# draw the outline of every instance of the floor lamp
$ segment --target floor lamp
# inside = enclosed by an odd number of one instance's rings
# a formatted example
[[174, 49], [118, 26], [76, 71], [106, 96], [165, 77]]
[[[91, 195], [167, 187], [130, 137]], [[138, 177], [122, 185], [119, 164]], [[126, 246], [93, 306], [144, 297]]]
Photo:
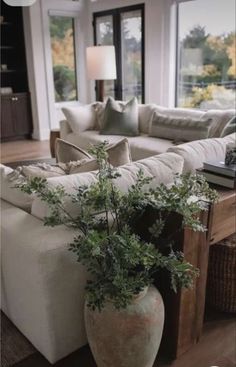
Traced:
[[114, 46], [93, 46], [87, 48], [87, 75], [90, 80], [96, 80], [97, 82], [98, 91], [97, 96], [99, 101], [104, 102], [104, 80], [116, 80], [116, 67], [115, 50]]

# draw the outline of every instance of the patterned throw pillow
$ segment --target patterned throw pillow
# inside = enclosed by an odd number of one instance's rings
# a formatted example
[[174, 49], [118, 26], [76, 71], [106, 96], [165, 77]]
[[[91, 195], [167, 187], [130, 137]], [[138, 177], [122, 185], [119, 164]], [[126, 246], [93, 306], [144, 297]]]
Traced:
[[131, 136], [135, 136], [139, 135], [138, 107], [138, 103], [136, 98], [131, 99], [130, 101], [125, 104], [122, 104], [114, 100], [113, 98], [109, 97], [106, 104], [104, 112], [104, 116], [101, 131], [100, 129], [100, 134], [107, 135], [116, 135]]
[[204, 139], [208, 138], [210, 129], [212, 124], [212, 119], [205, 120], [203, 119], [179, 118], [162, 115], [155, 112], [153, 114], [152, 121], [149, 133], [149, 136], [172, 140], [175, 142], [192, 141], [197, 140]]

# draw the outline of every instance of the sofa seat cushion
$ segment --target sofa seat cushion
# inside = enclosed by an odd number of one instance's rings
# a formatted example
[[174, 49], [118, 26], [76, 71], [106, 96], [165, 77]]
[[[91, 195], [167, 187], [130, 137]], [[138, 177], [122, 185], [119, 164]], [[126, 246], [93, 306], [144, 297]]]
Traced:
[[100, 143], [106, 140], [107, 141], [111, 144], [115, 144], [123, 138], [125, 138], [124, 136], [108, 135], [110, 136], [102, 135], [98, 132], [100, 131], [95, 130], [91, 130], [89, 131], [85, 131], [79, 134], [75, 134], [71, 133], [67, 135], [66, 140], [73, 144], [78, 146], [82, 149], [84, 150], [88, 150], [91, 146], [92, 145]]
[[[132, 159], [134, 161], [158, 154], [163, 153], [170, 147], [174, 144], [171, 140], [150, 137], [146, 134], [141, 135], [136, 137], [128, 137]], [[86, 131], [78, 135], [72, 133], [67, 135], [67, 140], [73, 144], [77, 145], [81, 148], [85, 150], [90, 148], [91, 144], [97, 144], [105, 140], [109, 141], [110, 144], [114, 144], [123, 138], [121, 136], [109, 135], [108, 136], [99, 134], [100, 131], [92, 130], [90, 131]]]
[[140, 136], [133, 138], [129, 138], [129, 141], [132, 159], [135, 161], [148, 157], [166, 152], [172, 145], [173, 147], [173, 142], [170, 140], [158, 138], [150, 137], [144, 134]]
[[229, 143], [234, 143], [235, 145], [236, 139], [236, 134], [234, 133], [223, 138], [214, 138], [202, 140], [186, 143], [181, 145], [172, 147], [168, 149], [168, 152], [173, 152], [183, 157], [184, 159], [184, 165], [183, 172], [195, 172], [195, 170], [203, 167], [203, 163], [207, 161], [220, 161], [224, 160], [225, 156], [226, 146]]
[[[135, 184], [137, 175], [141, 168], [144, 172], [145, 176], [149, 177], [153, 177], [153, 179], [149, 185], [149, 187], [155, 187], [161, 184], [168, 184], [173, 182], [174, 176], [178, 173], [182, 173], [184, 159], [179, 155], [172, 153], [165, 153], [140, 160], [140, 161], [130, 163], [122, 166], [117, 169], [121, 176], [114, 181], [114, 185], [123, 192], [126, 192], [131, 186]], [[58, 177], [47, 179], [48, 183], [51, 188], [54, 188], [59, 185], [62, 185], [67, 193], [72, 194], [76, 192], [76, 188], [82, 186], [89, 186], [97, 182], [97, 171], [81, 173]], [[46, 204], [36, 197], [32, 205], [32, 209], [31, 213], [38, 218], [41, 219], [49, 215], [49, 209]], [[64, 205], [71, 215], [79, 215], [80, 211], [78, 204], [73, 204], [70, 200], [65, 199]]]

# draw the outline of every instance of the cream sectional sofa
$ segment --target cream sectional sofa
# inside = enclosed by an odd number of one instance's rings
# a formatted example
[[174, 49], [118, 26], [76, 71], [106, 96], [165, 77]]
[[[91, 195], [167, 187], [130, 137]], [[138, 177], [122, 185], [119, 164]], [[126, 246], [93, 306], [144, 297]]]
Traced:
[[[6, 181], [7, 175], [12, 169], [2, 165], [0, 169], [1, 173], [1, 272], [1, 308], [8, 317], [42, 354], [52, 363], [66, 356], [87, 343], [83, 317], [84, 295], [84, 288], [87, 277], [85, 269], [76, 260], [75, 256], [68, 251], [68, 246], [75, 233], [62, 225], [54, 228], [44, 226], [42, 219], [47, 214], [48, 208], [37, 198], [28, 198], [16, 189], [11, 189]], [[136, 174], [141, 167], [144, 171], [146, 176], [154, 177], [151, 185], [166, 184], [171, 183], [175, 174], [183, 171], [183, 158], [173, 153], [166, 153], [122, 166], [119, 169], [122, 176], [116, 181], [116, 185], [125, 192], [135, 181]], [[72, 192], [76, 186], [92, 183], [96, 181], [96, 171], [78, 174], [49, 178], [48, 183], [52, 188], [59, 184], [64, 186], [67, 192]], [[76, 208], [68, 206], [71, 213], [75, 213]]]
[[[66, 356], [87, 343], [83, 317], [84, 288], [87, 277], [85, 269], [76, 260], [73, 254], [68, 251], [68, 245], [75, 233], [61, 225], [53, 228], [43, 226], [43, 218], [48, 212], [48, 208], [37, 198], [25, 196], [16, 189], [11, 188], [7, 183], [7, 174], [11, 172], [11, 168], [2, 165], [0, 170], [1, 174], [1, 240], [2, 248], [1, 253], [2, 259], [1, 274], [2, 286], [1, 307], [3, 311], [40, 352], [52, 363]], [[171, 148], [176, 152], [168, 152], [125, 165], [119, 168], [121, 176], [115, 183], [122, 191], [126, 191], [135, 181], [136, 174], [141, 167], [144, 171], [145, 175], [154, 177], [151, 185], [167, 184], [173, 182], [174, 174], [189, 170], [193, 171], [207, 159], [224, 159], [226, 143], [235, 141], [234, 133], [226, 138], [211, 139], [199, 142], [194, 142]], [[76, 186], [92, 183], [96, 181], [96, 171], [71, 175], [49, 178], [48, 183], [52, 188], [59, 184], [64, 186], [67, 192], [73, 192]], [[72, 214], [78, 209], [67, 204]], [[197, 153], [201, 144], [201, 155]]]
[[[138, 108], [139, 128], [140, 136], [128, 137], [132, 158], [134, 161], [165, 152], [170, 148], [176, 145], [170, 140], [149, 136], [150, 125], [154, 111], [169, 117], [200, 119], [212, 119], [213, 123], [210, 129], [209, 138], [215, 138], [219, 137], [223, 129], [227, 123], [235, 114], [235, 110], [214, 110], [204, 111], [191, 109], [177, 108], [167, 108], [152, 104], [139, 104]], [[94, 116], [91, 116], [91, 121], [86, 123], [87, 128], [84, 123], [84, 115], [80, 112], [76, 115], [76, 109], [73, 110], [73, 124], [68, 120], [64, 120], [60, 122], [60, 132], [61, 138], [74, 144], [85, 150], [89, 148], [90, 144], [95, 144], [105, 140], [107, 140], [111, 143], [115, 143], [125, 136], [117, 135], [103, 135], [99, 133], [98, 113], [94, 112]]]

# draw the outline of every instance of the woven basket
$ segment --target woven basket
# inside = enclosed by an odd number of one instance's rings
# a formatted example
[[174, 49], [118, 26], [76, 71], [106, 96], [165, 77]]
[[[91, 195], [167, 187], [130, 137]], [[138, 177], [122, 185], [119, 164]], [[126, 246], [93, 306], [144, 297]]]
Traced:
[[229, 237], [210, 247], [209, 260], [208, 271], [207, 294], [207, 300], [208, 304], [221, 311], [228, 312], [236, 312], [236, 234]]

